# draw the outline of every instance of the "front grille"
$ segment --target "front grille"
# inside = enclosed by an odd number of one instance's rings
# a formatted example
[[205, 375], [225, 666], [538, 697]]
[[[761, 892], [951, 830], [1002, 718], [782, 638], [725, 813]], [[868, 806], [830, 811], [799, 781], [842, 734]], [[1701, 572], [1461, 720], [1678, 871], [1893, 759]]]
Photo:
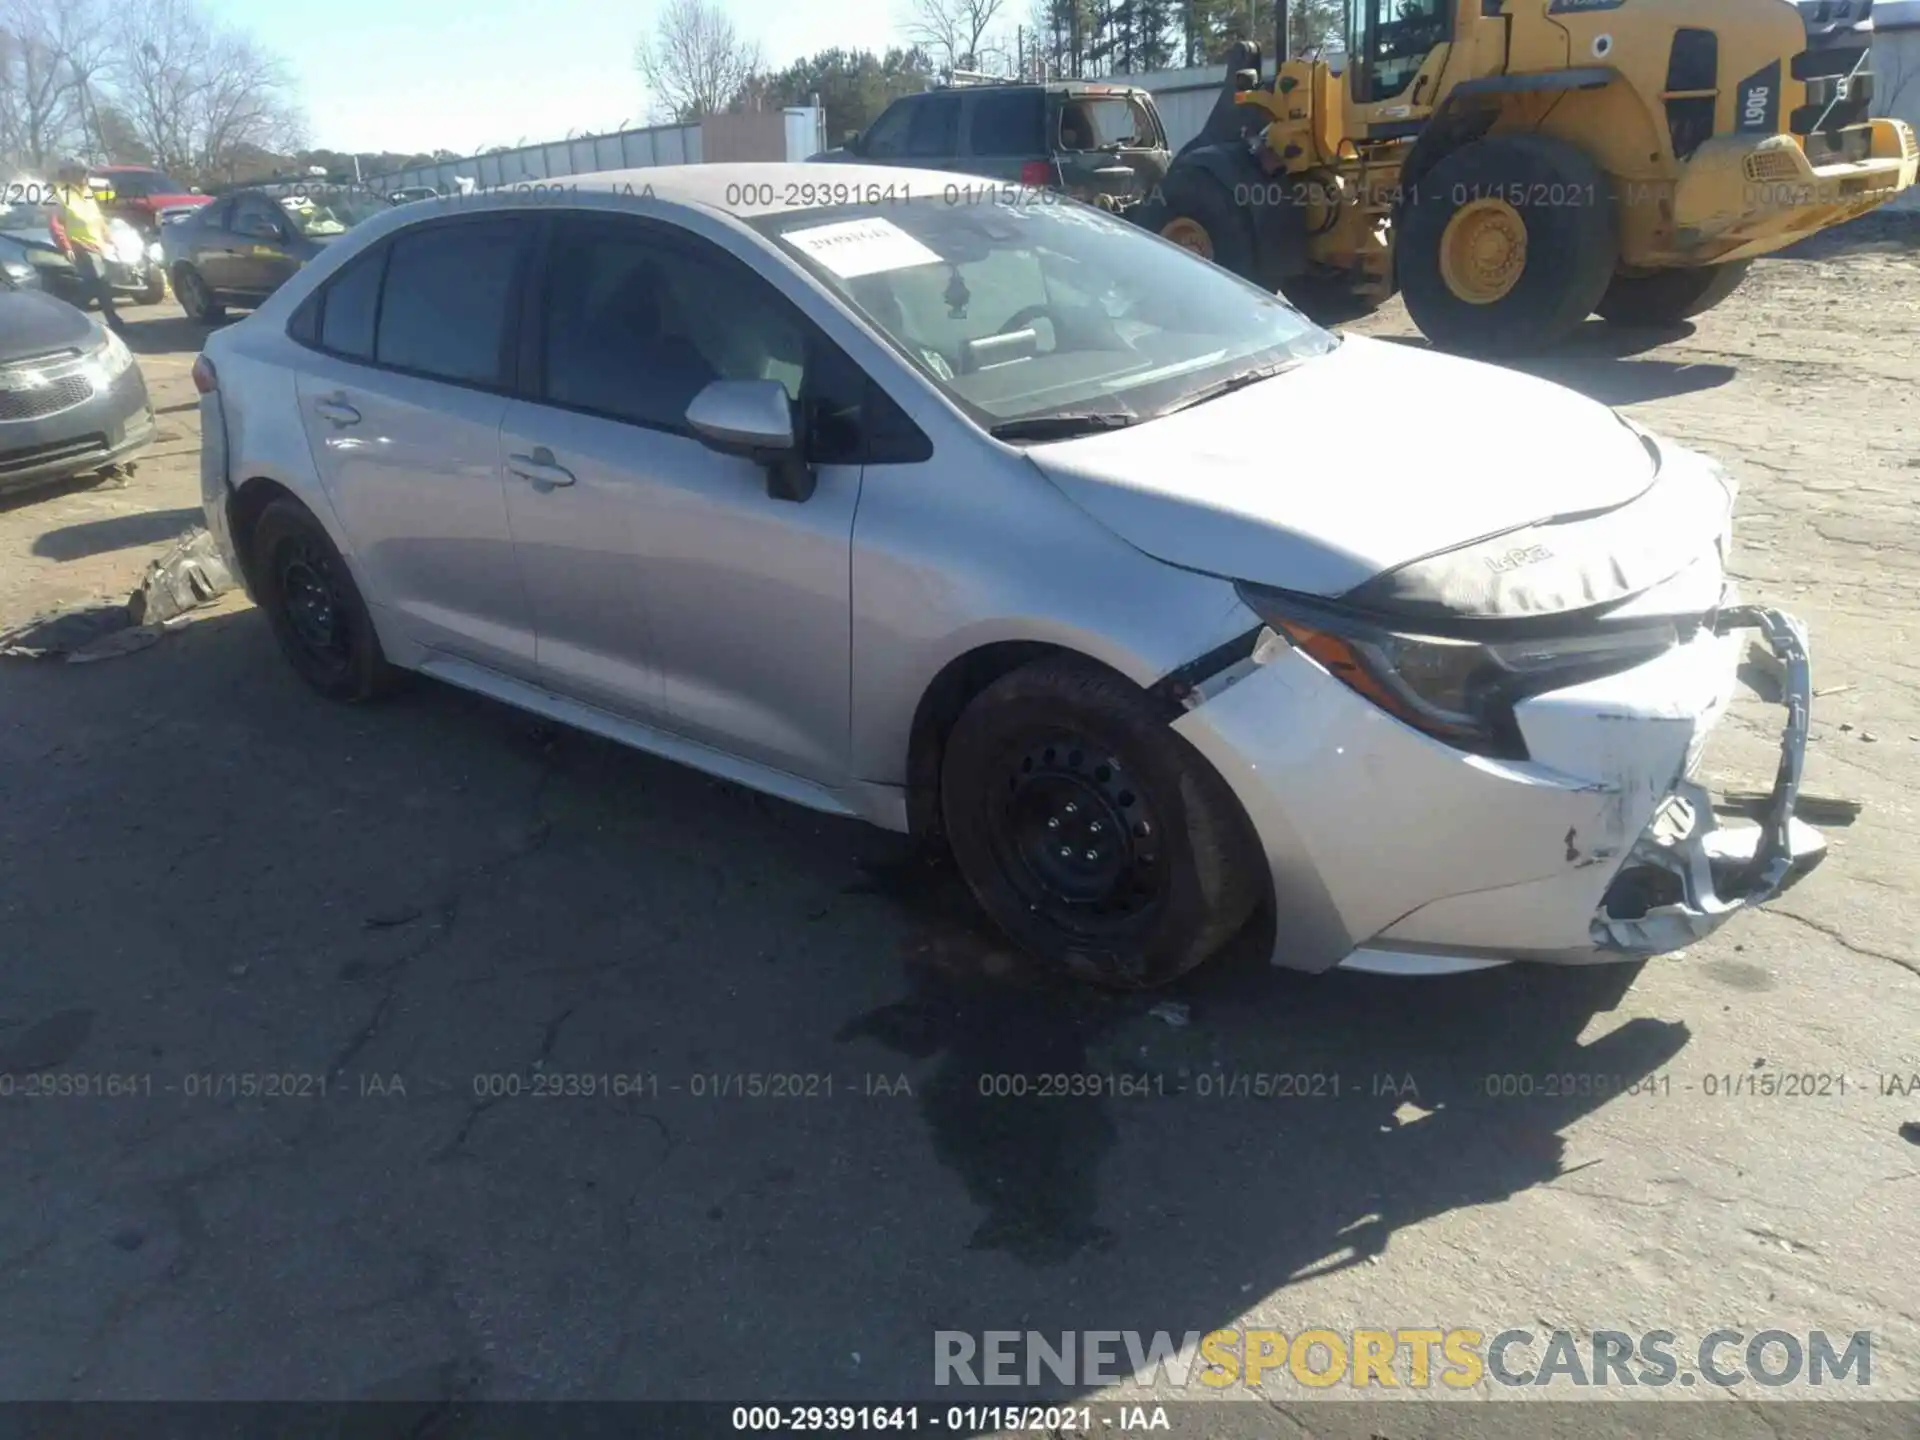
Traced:
[[67, 375], [43, 385], [26, 388], [0, 388], [0, 422], [33, 420], [52, 415], [79, 404], [93, 395], [93, 386], [83, 375]]
[[1801, 171], [1793, 155], [1775, 150], [1751, 154], [1744, 161], [1743, 170], [1748, 183], [1758, 185], [1791, 182], [1800, 178]]
[[13, 473], [64, 460], [83, 460], [96, 454], [105, 454], [110, 448], [104, 433], [94, 433], [68, 440], [0, 453], [0, 477]]

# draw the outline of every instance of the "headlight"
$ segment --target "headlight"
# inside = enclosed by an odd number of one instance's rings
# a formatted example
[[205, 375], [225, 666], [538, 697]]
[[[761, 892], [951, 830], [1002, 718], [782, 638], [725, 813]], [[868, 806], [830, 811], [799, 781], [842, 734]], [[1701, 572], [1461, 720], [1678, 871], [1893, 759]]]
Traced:
[[0, 267], [10, 281], [18, 285], [26, 285], [31, 283], [34, 277], [34, 270], [30, 264], [20, 261], [5, 261]]
[[151, 263], [158, 264], [162, 262], [164, 257], [162, 244], [158, 240], [148, 243], [146, 254], [148, 259]]
[[146, 247], [138, 232], [130, 225], [120, 219], [109, 222], [108, 235], [115, 258], [127, 265], [139, 265], [145, 257]]
[[1679, 641], [1672, 621], [1639, 621], [1533, 638], [1486, 641], [1410, 633], [1254, 586], [1239, 586], [1242, 599], [1272, 627], [1341, 682], [1413, 728], [1470, 752], [1517, 759], [1527, 756], [1513, 708], [1522, 699], [1623, 671], [1659, 656]]
[[120, 336], [110, 331], [106, 331], [104, 344], [100, 353], [99, 363], [106, 379], [110, 381], [125, 373], [134, 364], [134, 357]]

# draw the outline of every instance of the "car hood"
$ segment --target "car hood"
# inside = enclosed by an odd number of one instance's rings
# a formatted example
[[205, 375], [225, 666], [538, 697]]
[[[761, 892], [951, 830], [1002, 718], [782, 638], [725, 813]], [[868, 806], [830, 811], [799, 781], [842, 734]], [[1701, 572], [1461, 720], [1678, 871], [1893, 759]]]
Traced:
[[1028, 456], [1071, 500], [1138, 549], [1184, 568], [1312, 595], [1337, 596], [1399, 567], [1531, 527], [1566, 525], [1620, 510], [1651, 490], [1659, 468], [1653, 448], [1607, 408], [1569, 389], [1498, 367], [1360, 337], [1347, 337], [1337, 348], [1271, 379], [1136, 427], [1029, 448]]
[[40, 291], [0, 292], [0, 365], [41, 357], [64, 351], [86, 351], [98, 342], [98, 332], [93, 320], [77, 308]]

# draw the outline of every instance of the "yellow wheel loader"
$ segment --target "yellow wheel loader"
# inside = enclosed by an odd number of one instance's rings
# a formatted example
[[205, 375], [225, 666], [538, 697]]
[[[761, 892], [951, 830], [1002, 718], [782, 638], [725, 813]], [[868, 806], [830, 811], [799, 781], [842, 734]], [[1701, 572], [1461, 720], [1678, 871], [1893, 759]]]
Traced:
[[1714, 306], [1738, 285], [1751, 259], [1877, 207], [1914, 183], [1920, 152], [1911, 126], [1870, 115], [1869, 35], [1845, 26], [1815, 29], [1788, 0], [1348, 0], [1344, 68], [1286, 55], [1287, 3], [1279, 1], [1277, 74], [1261, 85], [1256, 48], [1240, 41], [1212, 115], [1135, 217], [1167, 238], [1287, 297], [1325, 324], [1367, 312], [1400, 291], [1416, 325], [1439, 347], [1497, 355], [1552, 347], [1593, 312], [1617, 323], [1666, 326]]

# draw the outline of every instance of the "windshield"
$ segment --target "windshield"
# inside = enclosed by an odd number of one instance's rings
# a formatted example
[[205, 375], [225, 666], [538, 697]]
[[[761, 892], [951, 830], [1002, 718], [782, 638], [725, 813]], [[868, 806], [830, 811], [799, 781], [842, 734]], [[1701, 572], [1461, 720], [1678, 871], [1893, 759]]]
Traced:
[[381, 211], [390, 207], [389, 203], [372, 196], [353, 196], [331, 195], [322, 200], [306, 196], [289, 197], [281, 201], [282, 207], [303, 236], [316, 239], [337, 236]]
[[911, 200], [774, 214], [750, 222], [845, 300], [976, 421], [992, 429], [1008, 421], [1091, 411], [1141, 418], [1242, 374], [1324, 353], [1338, 342], [1282, 301], [1120, 218], [1050, 194], [1011, 203], [957, 203], [931, 195]]

